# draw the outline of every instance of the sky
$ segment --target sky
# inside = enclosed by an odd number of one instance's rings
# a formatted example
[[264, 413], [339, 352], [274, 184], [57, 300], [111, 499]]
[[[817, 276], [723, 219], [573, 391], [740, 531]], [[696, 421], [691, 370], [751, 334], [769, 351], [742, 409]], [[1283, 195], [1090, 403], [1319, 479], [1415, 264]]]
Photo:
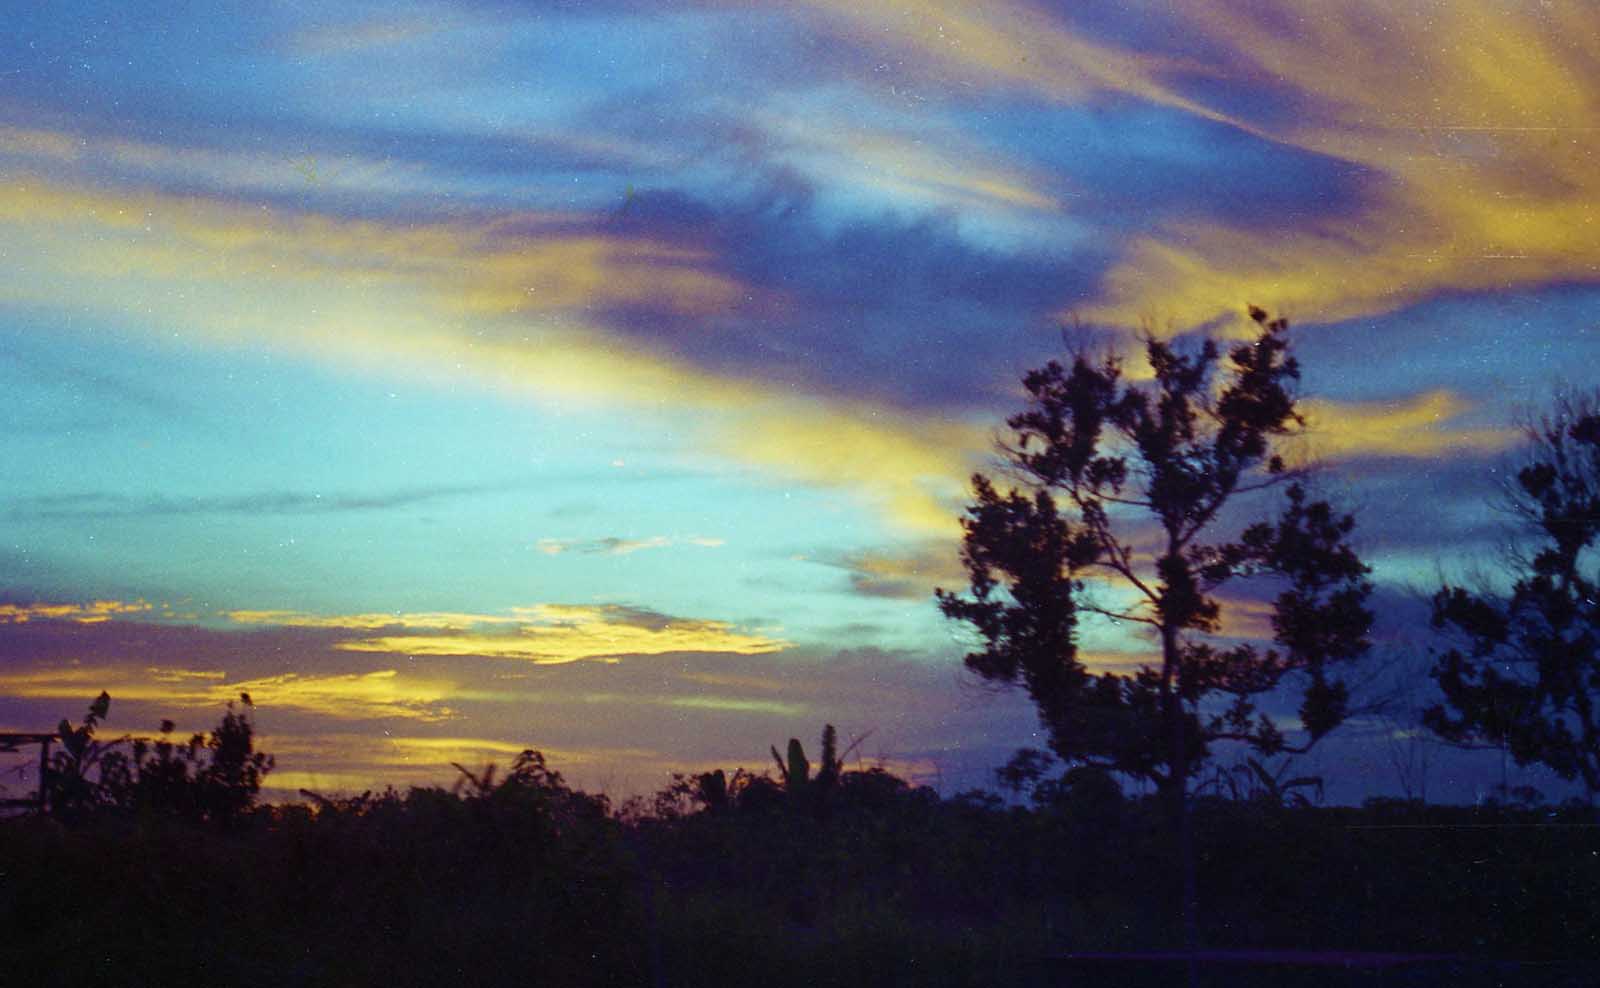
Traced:
[[[1590, 386], [1600, 350], [1599, 12], [1564, 0], [972, 2], [949, 0], [149, 3], [34, 4], [10, 13], [0, 52], [0, 730], [45, 730], [110, 691], [109, 732], [150, 733], [163, 717], [202, 731], [247, 690], [278, 795], [451, 782], [455, 769], [538, 747], [573, 781], [620, 796], [659, 787], [671, 771], [767, 764], [767, 747], [835, 723], [857, 757], [949, 791], [985, 783], [1016, 746], [1044, 744], [1026, 697], [985, 687], [960, 668], [972, 636], [939, 616], [932, 590], [962, 586], [959, 521], [972, 471], [993, 469], [996, 431], [1021, 402], [1020, 375], [1078, 343], [1133, 356], [1140, 335], [1239, 337], [1250, 303], [1291, 319], [1319, 489], [1351, 510], [1377, 585], [1378, 643], [1361, 683], [1427, 703], [1426, 596], [1443, 576], [1493, 569], [1512, 530], [1490, 505], [1519, 442], [1518, 420], [1561, 388]], [[1471, 801], [1505, 778], [1498, 756], [1436, 750], [1395, 715], [1360, 719], [1302, 762], [1344, 800], [1429, 786], [1429, 797]], [[1150, 644], [1124, 634], [1085, 643], [1090, 665], [1138, 661]]]

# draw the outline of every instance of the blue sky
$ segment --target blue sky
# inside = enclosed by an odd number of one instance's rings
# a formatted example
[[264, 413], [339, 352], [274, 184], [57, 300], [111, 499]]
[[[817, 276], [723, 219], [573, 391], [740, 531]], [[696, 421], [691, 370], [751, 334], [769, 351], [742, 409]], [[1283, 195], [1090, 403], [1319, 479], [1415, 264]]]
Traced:
[[[168, 715], [205, 727], [229, 692], [251, 684], [286, 789], [445, 779], [439, 766], [538, 745], [567, 758], [579, 780], [627, 791], [656, 786], [669, 768], [759, 763], [768, 743], [834, 723], [901, 771], [949, 786], [981, 783], [1013, 746], [1038, 742], [1025, 699], [985, 694], [958, 672], [965, 639], [937, 615], [931, 589], [962, 583], [955, 549], [967, 475], [990, 462], [993, 431], [1018, 402], [1020, 373], [1060, 353], [1061, 330], [1130, 353], [1139, 332], [1238, 334], [1247, 303], [1290, 316], [1325, 484], [1356, 510], [1363, 545], [1387, 596], [1384, 654], [1414, 662], [1428, 647], [1404, 621], [1428, 580], [1492, 558], [1507, 532], [1486, 506], [1525, 409], [1592, 377], [1600, 254], [1594, 139], [1600, 73], [1582, 43], [1600, 24], [1576, 5], [1132, 2], [1079, 13], [1029, 0], [651, 4], [508, 2], [201, 5], [64, 3], [16, 13], [0, 50], [0, 461], [6, 465], [0, 564], [0, 721], [19, 729], [52, 722], [110, 688], [116, 728], [139, 731]], [[1396, 785], [1374, 753], [1389, 726], [1368, 722], [1319, 765], [1347, 798]], [[1486, 786], [1483, 763], [1453, 759], [1448, 794], [1473, 799]], [[405, 757], [361, 754], [376, 737]]]

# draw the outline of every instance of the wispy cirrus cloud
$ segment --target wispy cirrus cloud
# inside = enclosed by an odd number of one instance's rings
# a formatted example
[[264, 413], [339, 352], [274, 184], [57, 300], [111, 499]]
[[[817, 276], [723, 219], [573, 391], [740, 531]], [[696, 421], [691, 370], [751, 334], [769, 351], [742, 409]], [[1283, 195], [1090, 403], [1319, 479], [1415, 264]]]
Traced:
[[1203, 319], [1226, 310], [1240, 296], [1299, 315], [1330, 319], [1390, 311], [1435, 295], [1592, 280], [1600, 266], [1600, 241], [1592, 220], [1600, 182], [1587, 162], [1586, 135], [1600, 101], [1600, 70], [1580, 41], [1597, 28], [1592, 9], [1574, 5], [1501, 5], [1469, 0], [1425, 12], [1419, 7], [1361, 4], [1332, 7], [1303, 0], [1262, 4], [1195, 4], [1181, 15], [1196, 35], [1228, 50], [1230, 62], [1216, 67], [1223, 91], [1238, 91], [1268, 79], [1281, 89], [1279, 103], [1297, 105], [1301, 112], [1273, 118], [1244, 109], [1232, 118], [1242, 129], [1368, 168], [1372, 203], [1363, 209], [1275, 229], [1183, 221], [1139, 239], [1106, 281], [1105, 301], [1090, 314], [1125, 320], [1150, 311]]
[[1480, 452], [1503, 450], [1520, 441], [1521, 433], [1509, 427], [1486, 428], [1463, 425], [1457, 422], [1474, 409], [1468, 400], [1448, 390], [1439, 389], [1390, 401], [1342, 402], [1309, 398], [1302, 403], [1308, 426], [1304, 441], [1315, 456], [1343, 459], [1355, 456], [1434, 457], [1451, 450]]
[[1585, 140], [1600, 99], [1600, 71], [1583, 41], [1597, 29], [1594, 11], [1582, 5], [1508, 5], [1470, 0], [1437, 8], [1364, 2], [1332, 6], [1311, 0], [1185, 4], [1152, 12], [1053, 8], [1023, 0], [986, 4], [981, 11], [953, 0], [900, 0], [871, 4], [812, 0], [806, 6], [852, 47], [907, 56], [910, 74], [928, 83], [1012, 90], [1069, 106], [1102, 105], [1130, 98], [1345, 164], [1363, 173], [1364, 203], [1322, 215], [1307, 213], [1278, 225], [1172, 214], [1131, 239], [1090, 304], [1073, 303], [1078, 315], [1127, 325], [1174, 320], [1189, 325], [1235, 314], [1242, 298], [1302, 317], [1333, 320], [1393, 310], [1436, 295], [1592, 280], [1600, 266], [1600, 242], [1590, 221], [1600, 192]]
[[695, 423], [686, 442], [806, 483], [861, 490], [891, 522], [913, 529], [950, 526], [941, 496], [986, 444], [980, 428], [894, 410], [874, 400], [824, 398], [768, 386], [761, 373], [712, 373], [645, 340], [628, 341], [605, 330], [608, 312], [648, 310], [670, 319], [725, 314], [743, 305], [761, 306], [764, 291], [727, 274], [722, 258], [676, 226], [669, 240], [647, 227], [611, 229], [591, 216], [521, 213], [399, 223], [287, 210], [268, 211], [196, 197], [83, 189], [27, 175], [0, 182], [0, 230], [10, 230], [40, 268], [0, 286], [0, 302], [43, 305], [65, 293], [102, 312], [146, 311], [156, 326], [181, 325], [191, 340], [285, 348], [339, 364], [455, 381], [465, 377], [505, 393], [542, 402], [615, 403], [665, 406]]

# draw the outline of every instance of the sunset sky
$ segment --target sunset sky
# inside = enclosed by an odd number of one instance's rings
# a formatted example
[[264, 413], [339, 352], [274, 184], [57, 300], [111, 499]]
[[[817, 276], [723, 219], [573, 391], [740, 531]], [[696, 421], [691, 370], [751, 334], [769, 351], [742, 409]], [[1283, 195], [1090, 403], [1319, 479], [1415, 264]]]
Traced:
[[[1355, 513], [1382, 615], [1375, 664], [1426, 665], [1423, 595], [1445, 574], [1492, 566], [1510, 531], [1489, 505], [1518, 437], [1517, 417], [1562, 386], [1592, 387], [1600, 354], [1600, 13], [1580, 2], [1131, 1], [1096, 5], [996, 0], [790, 0], [786, 2], [44, 3], [8, 11], [0, 65], [0, 730], [47, 729], [108, 689], [112, 732], [149, 733], [163, 716], [199, 731], [247, 689], [282, 792], [451, 781], [450, 760], [480, 763], [538, 746], [573, 780], [620, 795], [657, 787], [670, 769], [764, 765], [767, 746], [835, 723], [863, 756], [947, 791], [984, 783], [1015, 746], [1043, 743], [1026, 698], [982, 689], [960, 671], [970, 637], [938, 615], [932, 588], [961, 586], [958, 522], [971, 471], [991, 465], [995, 430], [1020, 401], [1019, 376], [1077, 340], [1132, 354], [1138, 332], [1240, 334], [1247, 302], [1292, 319], [1311, 427], [1297, 449], [1325, 464], [1319, 488]], [[1396, 788], [1403, 727], [1365, 719], [1304, 764], [1344, 800]], [[1429, 797], [1471, 800], [1500, 778], [1498, 759], [1438, 755]], [[1088, 643], [1090, 664], [1138, 661], [1144, 642], [1107, 633]]]

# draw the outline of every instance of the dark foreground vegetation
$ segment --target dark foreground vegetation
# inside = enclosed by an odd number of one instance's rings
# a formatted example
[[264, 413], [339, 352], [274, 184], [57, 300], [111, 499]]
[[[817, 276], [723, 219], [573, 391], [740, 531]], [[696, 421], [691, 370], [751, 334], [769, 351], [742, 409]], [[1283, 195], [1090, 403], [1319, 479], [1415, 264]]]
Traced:
[[[231, 711], [214, 735], [111, 772], [112, 789], [54, 772], [55, 810], [0, 821], [0, 928], [6, 932], [1, 983], [151, 985], [1022, 985], [1064, 983], [1050, 959], [1072, 951], [1151, 951], [1183, 942], [1170, 890], [1178, 868], [1158, 801], [1124, 797], [1107, 774], [1081, 771], [1034, 786], [1031, 806], [1010, 806], [988, 792], [945, 799], [879, 769], [844, 771], [828, 735], [815, 773], [797, 741], [777, 773], [681, 776], [654, 798], [620, 805], [572, 788], [533, 751], [502, 772], [464, 770], [454, 789], [424, 788], [281, 805], [255, 805], [260, 775], [210, 771], [217, 756], [249, 764], [248, 719]], [[1517, 959], [1523, 984], [1584, 984], [1573, 963], [1595, 955], [1600, 933], [1600, 835], [1587, 808], [1492, 803], [1470, 808], [1375, 800], [1360, 808], [1318, 808], [1264, 785], [1195, 800], [1201, 942], [1206, 947], [1420, 952], [1459, 955], [1461, 971]], [[162, 773], [163, 800], [138, 796], [141, 767]], [[1217, 984], [1291, 983], [1282, 974], [1230, 976]], [[88, 737], [79, 752], [110, 757]], [[1385, 984], [1434, 983], [1387, 976]]]

